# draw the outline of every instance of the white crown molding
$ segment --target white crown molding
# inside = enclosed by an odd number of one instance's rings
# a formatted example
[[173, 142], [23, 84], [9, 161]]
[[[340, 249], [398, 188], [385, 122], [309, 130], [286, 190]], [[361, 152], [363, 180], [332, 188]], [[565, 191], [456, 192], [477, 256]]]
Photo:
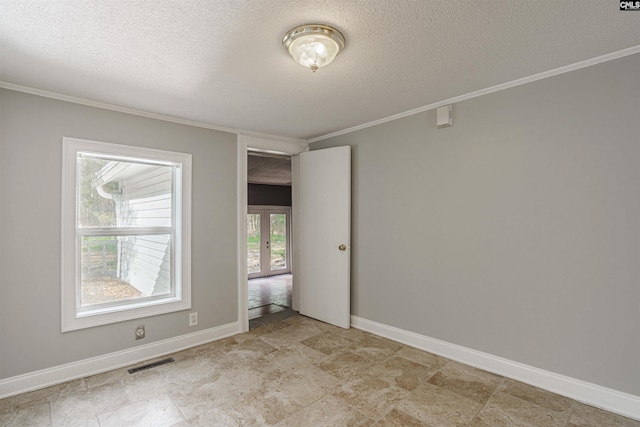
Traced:
[[252, 150], [273, 153], [294, 155], [308, 151], [308, 142], [300, 140], [294, 141], [284, 141], [271, 138], [248, 135], [239, 135], [239, 141], [244, 144], [247, 148]]
[[238, 322], [228, 324], [167, 339], [125, 350], [78, 361], [0, 380], [0, 399], [26, 392], [109, 371], [180, 351], [185, 349], [217, 340], [240, 333], [240, 326]]
[[1, 81], [0, 88], [12, 90], [88, 106], [140, 116], [174, 123], [226, 132], [261, 139], [266, 139], [297, 144], [305, 142], [309, 144], [349, 133], [420, 113], [446, 105], [466, 100], [565, 73], [634, 54], [640, 53], [640, 45], [625, 49], [530, 76], [440, 101], [421, 107], [373, 121], [310, 139], [306, 141], [298, 139], [241, 130], [173, 117], [91, 100], [57, 93]]
[[281, 142], [296, 144], [306, 143], [304, 140], [296, 139], [231, 128], [196, 121], [188, 120], [166, 115], [153, 113], [141, 110], [116, 105], [58, 93], [2, 81], [0, 81], [0, 88], [26, 93], [67, 102], [124, 113], [184, 125], [214, 130], [253, 137], [274, 140]]
[[608, 411], [638, 420], [640, 420], [640, 397], [548, 371], [461, 346], [411, 332], [355, 316], [351, 316], [351, 326], [376, 335], [451, 359], [458, 362], [541, 388]]
[[565, 66], [501, 84], [440, 101], [421, 107], [373, 121], [328, 134], [316, 137], [308, 140], [309, 144], [371, 127], [388, 122], [417, 114], [443, 106], [463, 101], [532, 82], [562, 74], [634, 54], [640, 53], [640, 45], [639, 45], [590, 59]]

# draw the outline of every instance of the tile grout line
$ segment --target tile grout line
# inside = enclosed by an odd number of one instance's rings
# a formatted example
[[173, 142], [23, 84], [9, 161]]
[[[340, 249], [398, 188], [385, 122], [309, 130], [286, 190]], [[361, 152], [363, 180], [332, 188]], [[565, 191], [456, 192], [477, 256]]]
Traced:
[[496, 384], [496, 385], [494, 389], [482, 406], [470, 421], [471, 422], [477, 418], [478, 416], [485, 408], [494, 395], [498, 390], [502, 384], [506, 381], [506, 377], [501, 377], [500, 383]]
[[565, 424], [564, 423], [564, 427], [569, 427], [575, 408], [575, 407], [578, 403], [577, 401], [572, 399], [572, 402], [568, 412], [569, 412], [569, 415]]
[[[402, 356], [396, 354], [401, 351], [403, 347], [402, 347], [396, 351], [380, 362], [382, 364], [388, 362], [391, 358], [396, 357], [402, 359], [411, 363], [414, 363], [424, 368], [429, 369], [429, 367], [418, 362], [413, 361]], [[406, 401], [409, 397], [420, 385], [420, 384], [413, 390], [403, 389], [407, 391], [407, 395], [396, 403], [385, 415], [386, 416], [390, 413], [396, 408]], [[427, 384], [429, 380], [437, 374], [441, 372], [451, 361], [450, 359], [442, 358], [447, 361], [439, 368], [434, 370], [432, 374], [426, 379], [425, 384]], [[395, 385], [385, 379], [375, 376], [373, 377], [378, 378], [385, 382], [391, 386]], [[372, 420], [376, 421], [376, 425], [384, 419], [384, 417], [380, 420]]]
[[47, 402], [49, 409], [49, 417], [50, 425], [53, 427], [53, 419], [52, 408], [51, 401], [47, 400]]
[[[170, 392], [165, 393], [165, 394], [175, 407], [179, 410], [181, 415], [183, 416], [183, 420], [179, 421], [181, 422], [185, 421], [189, 422], [189, 418], [186, 415], [181, 407], [177, 404], [175, 400], [171, 397]], [[185, 375], [185, 376], [189, 381], [189, 383], [193, 384], [193, 382], [189, 377]], [[173, 425], [177, 424], [178, 423], [174, 423]]]
[[[384, 415], [380, 420], [376, 420], [374, 425], [378, 425], [385, 418], [394, 410], [399, 406], [404, 403], [411, 393], [411, 391], [399, 387], [407, 392], [406, 396], [405, 396], [394, 404]], [[390, 355], [380, 363], [384, 364], [390, 360], [394, 357], [400, 358], [405, 360], [409, 360], [397, 355], [404, 347], [404, 346]], [[383, 378], [375, 376], [374, 377], [379, 379], [383, 381], [391, 386], [395, 385], [393, 384]], [[418, 364], [417, 364], [421, 366], [425, 365]]]

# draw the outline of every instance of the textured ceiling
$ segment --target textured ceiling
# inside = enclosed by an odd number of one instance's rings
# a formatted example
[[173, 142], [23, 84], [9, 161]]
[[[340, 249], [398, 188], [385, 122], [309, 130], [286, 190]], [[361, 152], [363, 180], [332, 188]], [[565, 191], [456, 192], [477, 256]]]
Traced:
[[[0, 81], [220, 126], [274, 135], [308, 139], [365, 123], [461, 95], [620, 50], [640, 45], [640, 13], [619, 11], [618, 1], [588, 0], [497, 0], [475, 1], [443, 0], [132, 0], [0, 0]], [[291, 27], [310, 22], [326, 23], [338, 27], [346, 37], [346, 50], [330, 65], [314, 74], [294, 62], [281, 47], [281, 37]]]
[[291, 156], [284, 156], [272, 155], [264, 153], [255, 153], [249, 152], [248, 157], [247, 172], [248, 178], [248, 183], [255, 184], [284, 185], [291, 185], [292, 179]]

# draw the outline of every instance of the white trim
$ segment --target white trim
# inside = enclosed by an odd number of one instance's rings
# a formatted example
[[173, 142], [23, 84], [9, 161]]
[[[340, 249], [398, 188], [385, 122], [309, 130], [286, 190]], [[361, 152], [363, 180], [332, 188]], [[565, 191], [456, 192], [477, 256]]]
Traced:
[[[62, 166], [61, 287], [61, 331], [64, 332], [178, 311], [191, 309], [191, 236], [192, 158], [191, 154], [73, 138], [63, 136], [62, 147], [63, 156]], [[79, 269], [76, 249], [78, 232], [76, 225], [77, 155], [81, 152], [110, 155], [138, 159], [150, 159], [155, 161], [176, 163], [181, 165], [181, 172], [176, 177], [180, 184], [179, 194], [181, 199], [172, 203], [173, 209], [172, 240], [172, 265], [174, 269], [175, 295], [140, 301], [130, 301], [126, 304], [84, 312], [79, 311], [76, 285], [79, 280]]]
[[640, 53], [640, 45], [639, 45], [590, 59], [554, 69], [490, 87], [433, 103], [428, 105], [359, 125], [313, 138], [307, 141], [309, 144], [334, 137], [346, 134], [381, 124], [417, 114], [443, 106], [463, 101], [506, 89], [565, 73], [634, 54]]
[[544, 389], [611, 412], [635, 419], [640, 421], [640, 397], [548, 371], [454, 344], [351, 315], [351, 326], [377, 335], [487, 371]]
[[237, 146], [237, 166], [238, 173], [237, 182], [238, 204], [237, 232], [238, 248], [237, 260], [238, 264], [237, 268], [238, 286], [238, 321], [241, 332], [245, 332], [249, 330], [248, 310], [248, 288], [247, 265], [247, 227], [246, 223], [247, 219], [248, 200], [247, 165], [247, 144], [244, 138], [238, 137]]
[[[237, 229], [238, 235], [238, 320], [243, 332], [249, 329], [248, 312], [248, 295], [247, 268], [246, 221], [248, 205], [247, 190], [247, 155], [249, 149], [280, 154], [296, 155], [309, 150], [307, 143], [302, 141], [285, 141], [268, 138], [243, 135], [238, 135], [237, 150], [238, 174], [237, 178], [238, 188], [238, 225]], [[296, 176], [292, 175], [292, 192], [296, 184]], [[295, 275], [292, 282], [294, 296], [296, 294]], [[292, 263], [295, 263], [295, 255], [290, 250]], [[295, 229], [292, 229], [292, 239], [296, 234]], [[292, 205], [292, 212], [295, 212], [295, 205]], [[295, 218], [290, 220], [294, 224]], [[295, 203], [295, 197], [291, 202]]]
[[235, 322], [208, 329], [112, 353], [12, 377], [0, 381], [0, 399], [50, 386], [116, 369], [134, 364], [214, 341], [240, 333], [239, 323]]
[[307, 144], [304, 140], [299, 139], [266, 134], [221, 126], [159, 114], [121, 106], [58, 93], [16, 84], [4, 81], [0, 81], [0, 88], [26, 93], [67, 102], [124, 113], [184, 125], [214, 130], [259, 138], [266, 138], [286, 143], [301, 144]]
[[300, 177], [300, 155], [295, 155], [291, 157], [292, 179], [292, 184], [291, 188], [292, 194], [291, 231], [291, 241], [293, 250], [290, 254], [292, 279], [292, 310], [299, 312], [299, 301], [300, 297], [299, 292], [299, 288], [296, 284], [296, 280], [299, 270], [299, 258], [295, 252], [295, 249], [300, 247], [299, 235], [300, 229], [299, 223], [300, 213], [299, 205], [300, 201], [299, 181]]
[[[349, 133], [437, 108], [441, 106], [463, 101], [487, 94], [576, 70], [634, 54], [640, 53], [640, 44], [614, 52], [572, 64], [519, 79], [444, 100], [411, 110], [359, 125], [310, 139], [306, 141], [300, 139], [284, 137], [236, 129], [149, 112], [145, 111], [58, 93], [2, 81], [0, 81], [0, 88], [2, 88], [68, 102], [114, 111], [185, 125], [238, 134], [251, 139], [255, 138], [257, 141], [266, 140], [273, 142], [283, 142], [289, 145], [298, 145], [302, 148], [312, 143]], [[290, 154], [297, 154], [308, 149], [302, 149], [296, 153], [290, 152], [289, 149], [280, 150], [276, 149], [265, 149], [265, 151], [273, 150], [277, 152], [286, 152]], [[251, 147], [260, 149], [260, 147], [251, 143]]]
[[308, 151], [308, 143], [304, 141], [282, 141], [269, 138], [242, 135], [242, 139], [248, 148], [258, 151], [268, 152], [280, 154], [281, 153], [292, 155], [298, 154], [302, 152]]

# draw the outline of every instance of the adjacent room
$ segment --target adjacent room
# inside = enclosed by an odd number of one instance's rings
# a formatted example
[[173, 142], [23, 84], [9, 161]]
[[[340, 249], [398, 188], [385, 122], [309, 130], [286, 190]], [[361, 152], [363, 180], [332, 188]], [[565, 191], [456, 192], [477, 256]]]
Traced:
[[[290, 254], [293, 250], [291, 243], [291, 208], [292, 202], [291, 189], [292, 177], [290, 156], [249, 151], [247, 161], [248, 202], [247, 219], [247, 256], [248, 302], [250, 329], [263, 324], [266, 319], [258, 320], [265, 316], [290, 310], [292, 306], [292, 289], [291, 258]], [[283, 317], [284, 313], [277, 317]]]
[[158, 0], [153, 2], [0, 0], [0, 342], [0, 426], [406, 426], [640, 426], [640, 10], [635, 1], [424, 1]]

